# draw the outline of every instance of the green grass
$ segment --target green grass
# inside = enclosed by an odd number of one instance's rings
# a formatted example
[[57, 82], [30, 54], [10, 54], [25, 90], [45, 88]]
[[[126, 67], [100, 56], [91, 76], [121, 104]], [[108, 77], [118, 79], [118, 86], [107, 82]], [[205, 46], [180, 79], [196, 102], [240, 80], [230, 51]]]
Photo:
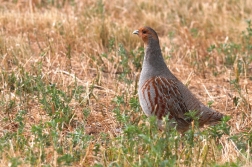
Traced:
[[[0, 30], [0, 158], [1, 166], [117, 166], [155, 166], [214, 166], [222, 167], [251, 165], [251, 153], [252, 137], [251, 133], [252, 89], [252, 54], [251, 1], [246, 1], [200, 2], [195, 0], [185, 1], [119, 1], [88, 1], [73, 0], [65, 1], [41, 0], [25, 1], [0, 1]], [[131, 32], [145, 25], [153, 27], [159, 35], [162, 51], [167, 64], [173, 73], [186, 84], [203, 103], [227, 115], [220, 124], [199, 129], [194, 112], [188, 113], [194, 120], [192, 128], [182, 135], [168, 125], [168, 118], [164, 118], [165, 130], [159, 131], [154, 117], [147, 118], [140, 107], [137, 94], [137, 85], [144, 52], [142, 41]]]

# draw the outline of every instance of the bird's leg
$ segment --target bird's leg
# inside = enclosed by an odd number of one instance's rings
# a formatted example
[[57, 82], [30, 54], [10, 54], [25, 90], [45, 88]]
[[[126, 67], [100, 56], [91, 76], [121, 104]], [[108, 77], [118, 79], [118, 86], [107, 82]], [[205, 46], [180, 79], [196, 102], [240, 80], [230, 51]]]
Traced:
[[162, 120], [158, 119], [157, 122], [158, 127], [161, 132], [162, 130], [163, 132], [164, 128], [162, 124]]

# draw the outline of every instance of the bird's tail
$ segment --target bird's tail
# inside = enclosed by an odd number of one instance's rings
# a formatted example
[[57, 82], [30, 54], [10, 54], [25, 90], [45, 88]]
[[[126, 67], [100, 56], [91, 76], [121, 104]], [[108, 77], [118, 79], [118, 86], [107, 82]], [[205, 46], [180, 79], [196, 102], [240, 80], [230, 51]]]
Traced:
[[207, 107], [203, 105], [200, 105], [201, 109], [200, 111], [201, 111], [199, 115], [199, 126], [203, 126], [204, 124], [213, 125], [217, 123], [222, 120], [223, 116], [224, 116], [223, 114], [213, 110], [213, 109]]

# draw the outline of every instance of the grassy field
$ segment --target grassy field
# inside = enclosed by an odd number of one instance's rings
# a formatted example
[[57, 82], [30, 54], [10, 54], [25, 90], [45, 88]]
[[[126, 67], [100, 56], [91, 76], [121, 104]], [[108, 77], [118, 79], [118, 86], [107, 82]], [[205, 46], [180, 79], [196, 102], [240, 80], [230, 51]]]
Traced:
[[[0, 0], [0, 166], [41, 166], [45, 167], [54, 166], [119, 166], [128, 167], [147, 166], [151, 167], [178, 166], [220, 166], [225, 167], [234, 166], [252, 166], [252, 161], [252, 22], [252, 0], [225, 0], [221, 1], [207, 0], [152, 0], [148, 1], [140, 0], [116, 0], [112, 1], [88, 0]], [[136, 36], [131, 33], [143, 25], [148, 25], [157, 31], [165, 60], [171, 71], [204, 103], [227, 116], [219, 125], [198, 129], [196, 120], [194, 126], [182, 136], [177, 132], [167, 126], [165, 131], [158, 131], [154, 118], [147, 118], [143, 113], [139, 105], [137, 93], [137, 84], [143, 57], [143, 42]]]

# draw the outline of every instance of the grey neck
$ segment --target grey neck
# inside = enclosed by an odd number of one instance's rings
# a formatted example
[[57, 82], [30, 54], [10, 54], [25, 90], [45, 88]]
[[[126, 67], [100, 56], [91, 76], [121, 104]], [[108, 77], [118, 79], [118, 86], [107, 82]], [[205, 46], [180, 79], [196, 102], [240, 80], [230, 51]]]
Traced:
[[145, 53], [143, 65], [143, 68], [149, 68], [153, 69], [150, 71], [154, 71], [155, 74], [162, 71], [167, 70], [167, 67], [164, 61], [159, 44], [158, 42], [152, 42], [154, 43], [149, 43], [147, 47], [145, 49]]
[[139, 88], [141, 88], [145, 82], [147, 80], [153, 77], [157, 77], [158, 76], [172, 79], [176, 79], [176, 78], [170, 71], [166, 65], [164, 61], [158, 41], [150, 40], [147, 46], [145, 46], [145, 52], [144, 59], [140, 76], [139, 83]]

